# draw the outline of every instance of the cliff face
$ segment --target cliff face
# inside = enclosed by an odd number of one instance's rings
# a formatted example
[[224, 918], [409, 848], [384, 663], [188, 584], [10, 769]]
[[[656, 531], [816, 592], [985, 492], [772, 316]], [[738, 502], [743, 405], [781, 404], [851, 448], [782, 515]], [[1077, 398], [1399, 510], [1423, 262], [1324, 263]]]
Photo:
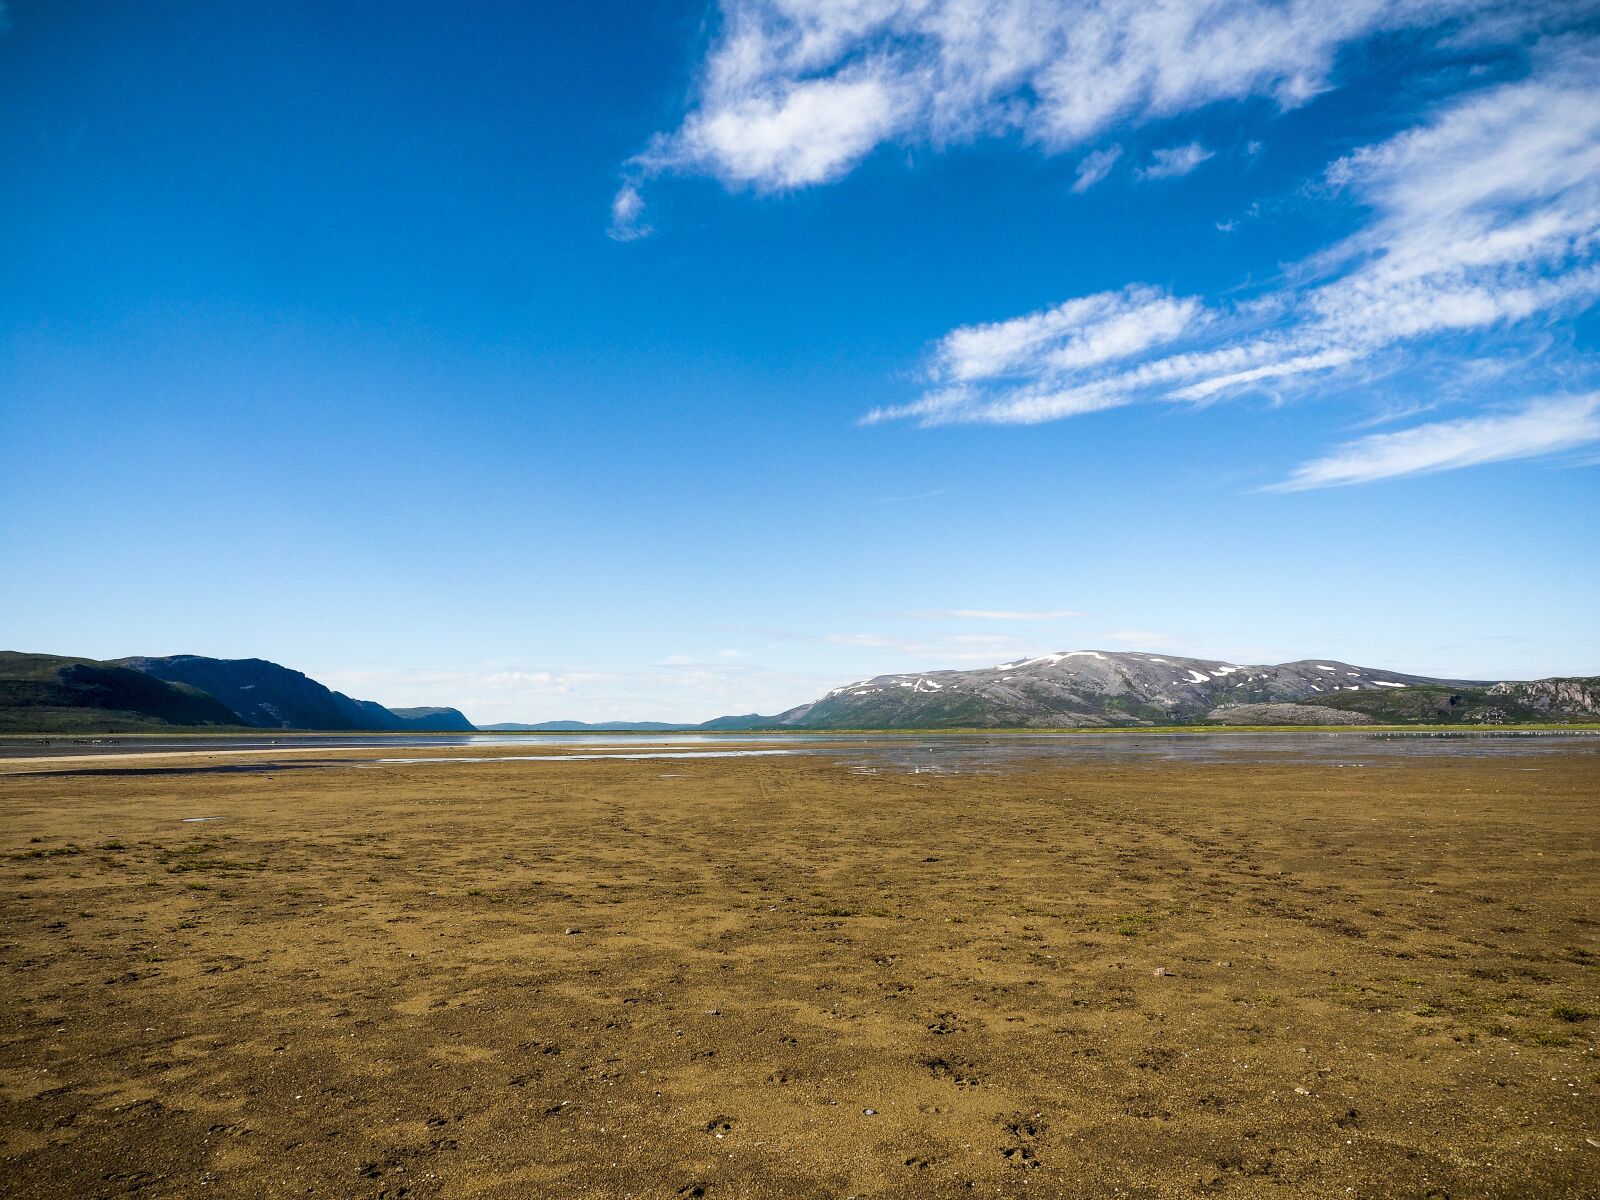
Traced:
[[1566, 718], [1588, 716], [1600, 720], [1600, 677], [1574, 677], [1570, 678], [1552, 678], [1526, 682], [1498, 683], [1488, 690], [1491, 695], [1508, 697], [1522, 706]]

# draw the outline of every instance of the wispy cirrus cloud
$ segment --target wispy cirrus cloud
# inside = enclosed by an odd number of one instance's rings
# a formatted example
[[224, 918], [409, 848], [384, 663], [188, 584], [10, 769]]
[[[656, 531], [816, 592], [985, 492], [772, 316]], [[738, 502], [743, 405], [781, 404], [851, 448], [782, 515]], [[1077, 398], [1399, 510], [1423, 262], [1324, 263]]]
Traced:
[[[1367, 208], [1368, 220], [1359, 231], [1290, 271], [1284, 285], [1242, 303], [1208, 303], [1140, 285], [1071, 300], [1036, 314], [952, 330], [930, 349], [929, 387], [914, 401], [869, 412], [864, 421], [1035, 423], [1144, 401], [1210, 402], [1251, 389], [1334, 386], [1367, 372], [1427, 365], [1456, 371], [1468, 386], [1510, 353], [1492, 342], [1584, 310], [1600, 299], [1600, 38], [1570, 35], [1549, 39], [1534, 50], [1529, 76], [1456, 97], [1406, 132], [1336, 160], [1326, 171], [1327, 185]], [[1596, 363], [1580, 354], [1564, 363], [1569, 373], [1595, 374]]]
[[1080, 161], [1071, 190], [1075, 195], [1085, 192], [1108, 176], [1123, 152], [1120, 145], [1113, 146], [1090, 153]]
[[648, 236], [654, 231], [644, 220], [644, 200], [638, 188], [631, 184], [625, 184], [614, 196], [611, 207], [611, 222], [608, 234], [617, 241], [629, 241]]
[[[1507, 27], [1499, 36], [1514, 38], [1536, 18], [1538, 7], [1485, 0], [1288, 0], [1172, 0], [1157, 6], [1138, 0], [1045, 4], [1029, 0], [849, 0], [720, 0], [718, 28], [701, 68], [690, 109], [675, 130], [659, 134], [625, 166], [620, 205], [613, 205], [613, 236], [628, 237], [644, 230], [640, 185], [667, 172], [713, 176], [730, 187], [776, 192], [835, 181], [884, 143], [943, 145], [1017, 134], [1050, 154], [1078, 147], [1112, 127], [1174, 116], [1219, 101], [1265, 96], [1290, 109], [1328, 88], [1338, 50], [1387, 30], [1438, 27], [1459, 30], [1461, 22], [1499, 14]], [[1078, 180], [1084, 189], [1108, 170], [1115, 158], [1097, 160]]]
[[868, 423], [913, 416], [931, 424], [980, 419], [1001, 423], [1032, 423], [1089, 411], [1123, 402], [1113, 388], [1105, 386], [1127, 360], [1172, 343], [1208, 318], [1200, 299], [1174, 296], [1158, 288], [1136, 285], [1124, 289], [1077, 298], [1038, 313], [998, 322], [962, 327], [946, 335], [934, 346], [929, 374], [933, 387], [913, 404], [874, 410], [863, 419]]
[[1327, 455], [1300, 466], [1284, 481], [1266, 490], [1299, 491], [1414, 476], [1476, 465], [1546, 456], [1600, 442], [1600, 392], [1581, 396], [1545, 399], [1530, 403], [1513, 412], [1431, 423], [1389, 433], [1371, 435], [1343, 444]]
[[1149, 163], [1139, 171], [1139, 177], [1150, 180], [1172, 178], [1185, 175], [1214, 156], [1213, 152], [1196, 141], [1184, 145], [1158, 149], [1152, 153]]

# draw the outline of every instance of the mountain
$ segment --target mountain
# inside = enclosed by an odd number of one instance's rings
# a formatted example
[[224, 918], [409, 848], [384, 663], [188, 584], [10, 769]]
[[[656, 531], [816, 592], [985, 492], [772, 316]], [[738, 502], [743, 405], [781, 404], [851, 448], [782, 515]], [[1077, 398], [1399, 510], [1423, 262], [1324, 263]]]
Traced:
[[213, 695], [239, 716], [242, 723], [259, 728], [372, 731], [471, 731], [475, 728], [457, 709], [443, 708], [411, 710], [421, 715], [405, 716], [374, 702], [356, 700], [330, 689], [302, 673], [262, 659], [225, 660], [191, 655], [177, 655], [159, 658], [137, 657], [120, 660], [116, 663], [169, 682], [186, 684]]
[[1146, 653], [1089, 650], [1056, 653], [982, 669], [878, 676], [836, 688], [817, 700], [772, 716], [748, 714], [677, 726], [646, 722], [501, 724], [490, 729], [593, 731], [657, 730], [710, 731], [998, 728], [1073, 728], [1203, 725], [1298, 725], [1357, 726], [1377, 724], [1600, 722], [1600, 679], [1559, 679], [1500, 683], [1419, 676], [1325, 659], [1255, 665]]
[[423, 708], [391, 710], [375, 702], [356, 700], [330, 689], [301, 673], [261, 659], [222, 660], [198, 656], [138, 657], [107, 661], [0, 651], [0, 730], [50, 732], [121, 732], [178, 727], [265, 728], [335, 731], [474, 731], [474, 726], [455, 708]]
[[[728, 715], [701, 723], [553, 721], [489, 725], [492, 731], [616, 732], [988, 728], [1078, 728], [1212, 724], [1241, 725], [1494, 724], [1600, 722], [1600, 677], [1504, 682], [1440, 679], [1316, 658], [1268, 666], [1146, 653], [1089, 650], [1056, 653], [982, 669], [879, 676], [834, 689], [817, 700], [773, 716]], [[106, 661], [0, 651], [0, 731], [78, 732], [176, 728], [261, 728], [336, 731], [474, 732], [475, 728], [457, 708], [390, 708], [333, 691], [302, 673], [262, 659], [225, 660], [189, 655]]]
[[1311, 659], [1279, 665], [1249, 665], [1168, 655], [1104, 651], [1071, 651], [1011, 662], [987, 669], [879, 676], [834, 689], [821, 698], [771, 718], [773, 726], [804, 729], [998, 727], [1082, 727], [1200, 723], [1232, 705], [1323, 704], [1331, 697], [1362, 692], [1388, 693], [1435, 685], [1450, 689], [1490, 687], [1490, 683], [1436, 679], [1353, 665], [1331, 659]]
[[444, 732], [473, 732], [477, 729], [460, 710], [450, 707], [406, 707], [388, 709], [388, 713], [406, 723], [402, 728]]
[[82, 658], [0, 651], [0, 731], [123, 732], [162, 726], [229, 728], [244, 724], [232, 710], [212, 696], [187, 684], [164, 681], [124, 666]]

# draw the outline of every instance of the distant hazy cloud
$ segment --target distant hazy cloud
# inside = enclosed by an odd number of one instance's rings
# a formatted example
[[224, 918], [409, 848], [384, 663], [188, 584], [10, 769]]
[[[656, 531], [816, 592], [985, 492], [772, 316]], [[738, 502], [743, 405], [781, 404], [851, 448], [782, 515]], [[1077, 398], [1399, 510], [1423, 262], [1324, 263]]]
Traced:
[[1157, 631], [1141, 629], [1124, 629], [1104, 632], [1098, 636], [1106, 642], [1139, 649], [1156, 651], [1163, 650], [1176, 651], [1184, 645], [1184, 640], [1173, 634]]
[[[1498, 18], [1514, 32], [1535, 22], [1540, 5], [1478, 0], [1219, 0], [1088, 0], [1073, 4], [1019, 0], [721, 0], [718, 27], [698, 76], [691, 107], [676, 130], [656, 135], [624, 168], [631, 218], [613, 229], [642, 228], [635, 202], [642, 181], [666, 173], [710, 174], [728, 186], [771, 192], [824, 183], [846, 174], [876, 147], [889, 142], [940, 146], [1015, 133], [1049, 153], [1075, 148], [1115, 125], [1174, 116], [1218, 101], [1263, 95], [1290, 109], [1330, 86], [1330, 72], [1339, 48], [1385, 30]], [[1078, 179], [1081, 191], [1110, 168], [1115, 152], [1104, 152]], [[1151, 166], [1153, 172], [1180, 174], [1190, 147]]]
[[1011, 610], [953, 609], [952, 610], [910, 611], [900, 615], [917, 619], [956, 619], [998, 621], [1018, 621], [1031, 622], [1081, 618], [1087, 614], [1076, 610]]
[[316, 670], [314, 675], [341, 690], [395, 706], [447, 704], [458, 707], [476, 724], [515, 721], [535, 722], [553, 719], [699, 721], [734, 712], [776, 712], [813, 698], [837, 682], [836, 674], [787, 672], [729, 660], [719, 651], [719, 662], [702, 662], [681, 654], [642, 670], [614, 670], [577, 666], [511, 667], [474, 670]]

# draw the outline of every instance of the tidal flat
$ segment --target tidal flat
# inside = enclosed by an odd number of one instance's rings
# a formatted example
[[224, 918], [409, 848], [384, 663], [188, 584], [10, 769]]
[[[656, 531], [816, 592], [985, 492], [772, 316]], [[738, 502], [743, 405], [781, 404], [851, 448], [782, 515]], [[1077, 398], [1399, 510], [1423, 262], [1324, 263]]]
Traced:
[[1600, 744], [1518, 755], [1417, 753], [1353, 761], [1016, 758], [977, 774], [802, 755], [562, 761], [389, 762], [383, 748], [346, 750], [329, 765], [209, 755], [139, 759], [140, 769], [0, 776], [0, 1124], [2, 1197], [1053, 1197], [1593, 1197], [1600, 1188]]

